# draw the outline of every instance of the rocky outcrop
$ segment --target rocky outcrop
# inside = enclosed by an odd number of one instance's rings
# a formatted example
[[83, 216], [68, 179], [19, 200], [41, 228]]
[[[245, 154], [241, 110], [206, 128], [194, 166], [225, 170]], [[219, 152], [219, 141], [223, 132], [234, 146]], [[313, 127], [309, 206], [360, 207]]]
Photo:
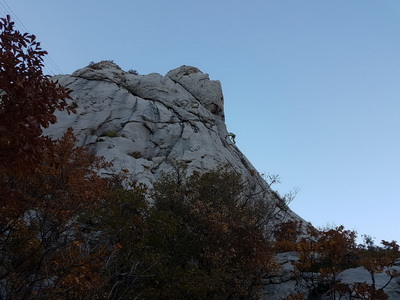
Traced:
[[[112, 173], [116, 173], [126, 169], [137, 180], [150, 186], [164, 172], [170, 172], [174, 161], [184, 162], [188, 167], [189, 172], [210, 170], [220, 165], [227, 164], [241, 175], [254, 194], [261, 195], [266, 201], [275, 202], [276, 194], [245, 156], [228, 137], [228, 133], [224, 120], [224, 100], [220, 81], [210, 80], [208, 74], [203, 73], [195, 67], [183, 66], [170, 71], [164, 76], [159, 74], [139, 75], [133, 72], [126, 72], [110, 61], [103, 61], [78, 70], [71, 75], [60, 75], [52, 78], [72, 91], [71, 96], [75, 99], [69, 103], [76, 109], [77, 114], [56, 113], [58, 122], [46, 130], [45, 134], [55, 138], [61, 137], [68, 128], [72, 127], [81, 145], [87, 146], [94, 153], [113, 163]], [[300, 292], [307, 294], [306, 285], [298, 280], [293, 263], [299, 259], [296, 252], [278, 254], [277, 259], [281, 266], [279, 271], [267, 278], [264, 299], [285, 299], [288, 295]], [[368, 272], [359, 268], [345, 271], [340, 275], [343, 282], [368, 281]], [[307, 223], [288, 208], [276, 215], [276, 222], [292, 220], [302, 222], [306, 228]], [[392, 299], [399, 299], [396, 280], [387, 287]], [[383, 273], [382, 282], [386, 280]]]
[[[313, 284], [312, 279], [313, 277], [315, 282], [319, 275], [318, 273], [309, 273], [300, 275], [300, 273], [296, 270], [295, 263], [299, 261], [299, 256], [297, 252], [284, 252], [276, 255], [277, 262], [281, 265], [276, 273], [269, 276], [266, 280], [266, 285], [263, 294], [263, 299], [286, 300], [290, 296], [300, 292], [304, 297], [304, 299], [311, 299], [328, 300], [333, 299], [332, 294], [321, 289], [318, 295], [309, 295]], [[389, 267], [375, 274], [375, 286], [377, 290], [382, 289], [387, 295], [389, 300], [395, 300], [400, 299], [400, 279], [395, 277], [393, 279], [386, 271], [395, 271], [400, 274], [400, 259], [396, 266]], [[370, 273], [363, 267], [347, 269], [339, 273], [337, 277], [338, 282], [342, 283], [351, 288], [359, 284], [365, 284], [372, 285], [373, 283]], [[336, 299], [348, 300], [355, 299], [361, 299], [347, 293], [341, 296], [337, 295]], [[371, 299], [366, 296], [364, 299]]]
[[[194, 67], [182, 66], [169, 72], [164, 76], [154, 73], [147, 75], [139, 75], [124, 71], [110, 61], [104, 61], [78, 70], [71, 75], [61, 75], [53, 77], [62, 85], [72, 90], [71, 96], [75, 99], [71, 103], [78, 113], [69, 115], [64, 112], [57, 112], [57, 123], [44, 133], [56, 138], [60, 137], [71, 126], [79, 140], [80, 145], [88, 146], [94, 153], [113, 163], [113, 173], [126, 169], [139, 181], [149, 185], [163, 172], [171, 171], [171, 161], [181, 161], [187, 164], [189, 171], [202, 171], [212, 169], [220, 165], [227, 164], [241, 174], [253, 192], [263, 194], [267, 202], [273, 198], [274, 193], [248, 160], [228, 137], [228, 133], [224, 120], [224, 100], [221, 85], [219, 81], [209, 79], [209, 75]], [[299, 216], [289, 210], [284, 214], [279, 214], [279, 218], [301, 220]]]

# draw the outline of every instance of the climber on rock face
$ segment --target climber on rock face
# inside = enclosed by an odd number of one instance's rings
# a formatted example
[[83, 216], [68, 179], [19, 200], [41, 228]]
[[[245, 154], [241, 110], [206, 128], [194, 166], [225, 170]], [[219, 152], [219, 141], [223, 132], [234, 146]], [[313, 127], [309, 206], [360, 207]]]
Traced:
[[228, 137], [230, 137], [231, 141], [235, 144], [236, 144], [235, 140], [236, 136], [234, 133], [230, 132], [229, 131]]

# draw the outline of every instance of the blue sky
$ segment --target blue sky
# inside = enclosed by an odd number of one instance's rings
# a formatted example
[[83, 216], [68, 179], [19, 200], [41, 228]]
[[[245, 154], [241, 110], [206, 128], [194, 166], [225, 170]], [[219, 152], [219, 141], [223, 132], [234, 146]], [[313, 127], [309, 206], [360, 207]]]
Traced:
[[[70, 73], [92, 61], [112, 59], [125, 70], [135, 69], [141, 74], [155, 73], [165, 74], [171, 69], [184, 65], [193, 65], [222, 83], [225, 100], [226, 122], [229, 130], [237, 134], [237, 145], [261, 173], [280, 174], [282, 184], [274, 186], [281, 194], [297, 187], [301, 190], [291, 205], [293, 210], [316, 226], [341, 225], [376, 238], [400, 241], [400, 232], [397, 227], [400, 213], [400, 143], [399, 139], [400, 125], [400, 1], [344, 0], [327, 1], [317, 0], [253, 0], [249, 1], [221, 0], [192, 1], [188, 0], [127, 1], [81, 0], [60, 1], [40, 0], [0, 0], [0, 14], [4, 15], [10, 7], [30, 33], [34, 33], [62, 73]], [[60, 73], [47, 60], [48, 72]]]

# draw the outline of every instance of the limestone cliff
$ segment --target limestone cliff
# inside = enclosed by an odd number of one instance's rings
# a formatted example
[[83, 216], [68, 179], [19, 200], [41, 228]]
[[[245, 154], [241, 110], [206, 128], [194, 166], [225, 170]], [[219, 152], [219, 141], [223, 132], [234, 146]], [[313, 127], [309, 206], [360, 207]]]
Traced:
[[[104, 61], [78, 70], [71, 75], [62, 75], [53, 77], [62, 85], [72, 90], [73, 104], [78, 114], [57, 113], [58, 123], [48, 129], [45, 134], [58, 138], [65, 132], [68, 127], [72, 127], [79, 140], [81, 145], [86, 145], [95, 153], [113, 163], [115, 172], [126, 169], [141, 182], [149, 185], [164, 171], [168, 172], [171, 168], [171, 161], [184, 161], [188, 166], [190, 171], [202, 171], [211, 169], [222, 164], [228, 164], [243, 176], [253, 192], [263, 193], [266, 201], [272, 201], [274, 193], [248, 160], [228, 137], [228, 133], [224, 120], [224, 100], [220, 81], [210, 80], [208, 74], [203, 73], [195, 67], [183, 66], [170, 71], [164, 76], [154, 73], [147, 75], [138, 75], [133, 72], [125, 72], [112, 62]], [[302, 219], [290, 210], [286, 213], [278, 215], [280, 219], [286, 218], [300, 220]]]

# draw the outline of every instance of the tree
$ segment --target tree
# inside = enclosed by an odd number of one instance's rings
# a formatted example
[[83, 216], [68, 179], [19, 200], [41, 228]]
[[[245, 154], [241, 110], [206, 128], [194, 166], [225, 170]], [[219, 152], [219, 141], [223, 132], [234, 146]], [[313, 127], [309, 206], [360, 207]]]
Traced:
[[48, 53], [41, 49], [40, 45], [35, 36], [27, 33], [23, 34], [14, 29], [14, 22], [8, 17], [0, 19], [0, 111], [0, 172], [11, 169], [15, 173], [20, 171], [25, 172], [27, 168], [33, 170], [37, 162], [41, 160], [44, 148], [48, 147], [51, 142], [49, 138], [42, 136], [42, 129], [57, 121], [53, 111], [66, 109], [73, 112], [72, 107], [67, 107], [66, 99], [70, 98], [69, 91], [50, 80], [49, 76], [44, 75], [42, 70], [43, 64], [43, 56]]
[[[366, 236], [364, 245], [356, 245], [355, 241], [356, 235], [355, 231], [345, 230], [343, 226], [339, 226], [335, 228], [319, 231], [311, 232], [311, 238], [303, 239], [296, 244], [300, 259], [295, 265], [304, 281], [309, 286], [310, 294], [320, 297], [323, 293], [331, 299], [342, 299], [342, 297], [350, 297], [350, 299], [379, 300], [389, 299], [384, 290], [394, 278], [400, 277], [399, 273], [392, 267], [396, 265], [396, 260], [400, 257], [399, 246], [395, 241], [390, 242], [382, 241], [383, 247], [375, 246], [372, 239]], [[371, 279], [371, 284], [365, 282], [361, 283], [347, 284], [341, 283], [338, 279], [338, 274], [344, 270], [360, 266], [364, 267], [369, 272]], [[386, 283], [378, 288], [376, 285], [376, 274], [385, 272], [389, 277]]]
[[150, 288], [146, 292], [151, 299], [252, 299], [257, 297], [263, 285], [263, 278], [277, 268], [270, 242], [265, 238], [263, 230], [265, 222], [264, 217], [271, 208], [264, 200], [250, 194], [240, 175], [232, 171], [226, 166], [202, 174], [196, 173], [188, 177], [180, 167], [174, 173], [165, 175], [159, 182], [155, 183], [153, 199], [155, 203], [149, 217], [149, 228], [148, 239], [149, 247], [159, 259], [154, 267], [154, 276], [149, 279]]
[[[148, 193], [145, 187], [132, 183], [127, 190], [123, 185], [117, 184], [102, 207], [91, 216], [91, 220], [105, 235], [105, 240], [109, 240], [115, 249], [107, 260], [105, 271], [108, 278], [108, 291], [110, 299], [256, 299], [263, 286], [263, 279], [277, 268], [270, 241], [264, 235], [265, 216], [272, 207], [259, 197], [250, 194], [240, 175], [232, 171], [226, 166], [201, 174], [196, 172], [190, 176], [187, 175], [185, 165], [177, 163], [173, 172], [163, 175], [161, 179], [154, 183], [154, 188]], [[145, 198], [150, 198], [153, 204], [149, 206]]]
[[95, 209], [106, 195], [108, 182], [97, 174], [98, 170], [108, 166], [103, 161], [88, 153], [83, 148], [75, 147], [76, 140], [70, 129], [61, 140], [56, 142], [51, 150], [52, 155], [43, 155], [43, 161], [35, 166], [35, 172], [13, 177], [10, 188], [19, 190], [18, 197], [12, 202], [0, 207], [0, 277], [9, 299], [30, 299], [34, 298], [49, 299], [91, 299], [104, 293], [100, 288], [105, 284], [101, 271], [104, 257], [110, 252], [103, 245], [95, 240], [93, 234], [82, 225], [79, 218], [83, 213]]
[[69, 96], [69, 91], [61, 87], [42, 72], [43, 62], [42, 58], [46, 53], [32, 35], [14, 30], [14, 23], [8, 17], [0, 19], [0, 208], [0, 288], [3, 299], [94, 299], [103, 295], [102, 289], [104, 278], [100, 272], [108, 249], [95, 241], [93, 233], [85, 231], [79, 219], [83, 212], [93, 209], [105, 196], [107, 188], [107, 181], [98, 175], [98, 171], [109, 166], [104, 161], [90, 154], [83, 148], [75, 147], [76, 139], [70, 129], [61, 140], [55, 141], [42, 135], [42, 129], [57, 121], [54, 113], [56, 109], [74, 111], [67, 104], [66, 100]]
[[101, 242], [106, 245], [111, 249], [103, 267], [102, 272], [107, 279], [107, 283], [105, 289], [109, 299], [134, 299], [141, 294], [144, 280], [147, 276], [151, 276], [153, 260], [148, 250], [145, 238], [148, 233], [147, 217], [149, 212], [149, 204], [146, 198], [147, 192], [147, 188], [141, 184], [137, 184], [133, 181], [128, 183], [129, 174], [117, 174], [112, 180], [105, 198], [94, 210], [87, 213], [85, 217], [89, 223], [97, 232], [101, 232]]
[[[382, 247], [375, 245], [373, 239], [368, 236], [364, 236], [364, 244], [358, 246], [359, 264], [362, 266], [369, 272], [371, 279], [371, 284], [363, 283], [353, 284], [350, 288], [355, 298], [369, 300], [378, 299], [383, 300], [388, 299], [388, 296], [384, 290], [394, 278], [400, 278], [400, 274], [393, 268], [400, 256], [400, 246], [394, 241], [390, 242], [383, 240], [381, 241]], [[390, 277], [388, 280], [383, 286], [377, 287], [376, 282], [376, 275], [383, 272]]]
[[345, 230], [343, 226], [335, 227], [337, 228], [311, 232], [311, 238], [303, 239], [297, 243], [297, 248], [300, 258], [299, 262], [295, 264], [300, 273], [300, 275], [307, 278], [305, 282], [309, 285], [311, 293], [319, 296], [323, 293], [328, 292], [330, 299], [337, 299], [337, 293], [345, 293], [349, 290], [343, 287], [337, 278], [339, 273], [347, 268], [355, 267], [357, 258], [355, 255], [356, 247], [355, 241], [356, 235], [355, 231]]

